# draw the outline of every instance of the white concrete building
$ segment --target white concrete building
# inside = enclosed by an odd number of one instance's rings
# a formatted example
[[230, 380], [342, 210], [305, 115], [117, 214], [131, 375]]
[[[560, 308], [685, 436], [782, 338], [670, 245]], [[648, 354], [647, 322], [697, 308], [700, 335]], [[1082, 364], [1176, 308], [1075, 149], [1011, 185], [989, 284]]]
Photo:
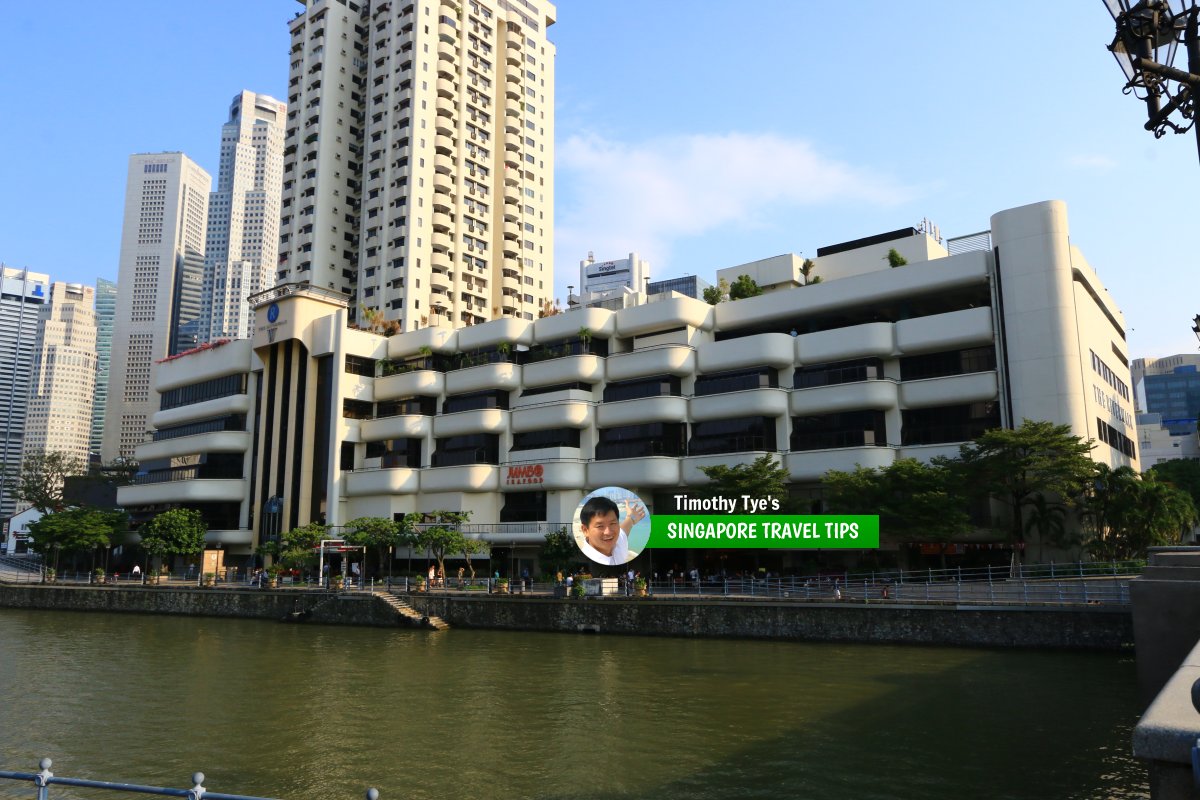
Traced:
[[95, 289], [81, 284], [55, 282], [51, 285], [48, 301], [40, 308], [38, 333], [29, 392], [23, 458], [60, 451], [86, 466], [89, 457], [93, 406], [97, 372], [97, 329], [94, 305]]
[[569, 297], [569, 303], [587, 306], [637, 293], [645, 293], [650, 275], [650, 264], [635, 253], [630, 253], [627, 258], [597, 262], [590, 252], [588, 259], [581, 261], [579, 269], [579, 295]]
[[278, 283], [305, 283], [348, 296], [350, 317], [362, 324], [361, 309], [373, 310], [406, 332], [428, 324], [474, 324], [495, 318], [534, 319], [553, 292], [554, 46], [546, 37], [557, 11], [546, 0], [463, 0], [462, 4], [423, 0], [359, 3], [352, 0], [300, 0], [304, 8], [293, 20]]
[[11, 555], [23, 554], [29, 552], [30, 537], [29, 526], [38, 521], [44, 516], [41, 512], [34, 508], [28, 508], [5, 520], [5, 534], [3, 540], [0, 540], [0, 554]]
[[[715, 306], [673, 293], [619, 309], [583, 308], [533, 321], [505, 319], [460, 329], [437, 325], [388, 337], [347, 328], [349, 308], [343, 295], [302, 285], [279, 287], [259, 297], [254, 341], [229, 345], [222, 355], [189, 355], [162, 366], [158, 388], [192, 397], [193, 405], [159, 413], [154, 425], [174, 438], [138, 449], [140, 459], [180, 453], [235, 453], [247, 469], [206, 480], [147, 482], [120, 489], [121, 504], [246, 502], [249, 527], [212, 534], [245, 553], [263, 528], [262, 509], [279, 499], [279, 531], [320, 519], [336, 525], [357, 517], [467, 509], [496, 546], [528, 559], [547, 530], [566, 524], [586, 491], [615, 484], [637, 491], [655, 513], [678, 488], [705, 484], [702, 466], [748, 462], [766, 453], [783, 465], [798, 488], [816, 487], [825, 471], [958, 454], [958, 446], [992, 427], [1019, 425], [1023, 417], [1069, 425], [1078, 435], [1097, 439], [1096, 460], [1137, 467], [1131, 399], [1111, 385], [1095, 364], [1125, 360], [1122, 316], [1077, 248], [1069, 243], [1065, 205], [1047, 202], [997, 213], [978, 247], [951, 254], [923, 233], [891, 241], [911, 263], [891, 270], [871, 246], [837, 253], [844, 277]], [[244, 415], [250, 420], [235, 431], [184, 428]]]
[[200, 338], [204, 245], [211, 176], [183, 153], [136, 154], [130, 157], [120, 255], [117, 298], [113, 336], [113, 352], [103, 434], [102, 457], [105, 462], [132, 455], [135, 447], [143, 441], [158, 400], [152, 392], [157, 360], [195, 346]]
[[[9, 471], [19, 470], [23, 455], [29, 387], [32, 379], [34, 357], [40, 312], [49, 295], [49, 275], [13, 268], [0, 264], [0, 468]], [[0, 519], [13, 514], [16, 508], [16, 501], [6, 483], [0, 480]]]
[[228, 120], [222, 127], [220, 162], [216, 190], [209, 195], [203, 292], [203, 341], [251, 336], [250, 311], [245, 298], [272, 286], [278, 260], [280, 208], [282, 187], [285, 104], [266, 95], [243, 90], [231, 103]]

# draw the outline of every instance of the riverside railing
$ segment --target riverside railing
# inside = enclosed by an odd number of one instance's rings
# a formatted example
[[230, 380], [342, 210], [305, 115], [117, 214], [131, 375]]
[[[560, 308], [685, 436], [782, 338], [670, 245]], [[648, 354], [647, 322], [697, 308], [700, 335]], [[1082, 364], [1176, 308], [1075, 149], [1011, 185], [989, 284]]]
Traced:
[[[253, 796], [213, 792], [204, 787], [205, 774], [201, 772], [192, 773], [192, 787], [187, 789], [174, 788], [56, 776], [50, 770], [52, 760], [44, 757], [39, 763], [40, 771], [35, 773], [0, 771], [0, 779], [28, 782], [34, 785], [37, 800], [49, 800], [50, 787], [56, 785], [106, 790], [124, 793], [156, 795], [201, 800], [205, 798], [212, 800], [272, 800]], [[365, 794], [366, 800], [379, 800], [379, 791], [371, 787]]]

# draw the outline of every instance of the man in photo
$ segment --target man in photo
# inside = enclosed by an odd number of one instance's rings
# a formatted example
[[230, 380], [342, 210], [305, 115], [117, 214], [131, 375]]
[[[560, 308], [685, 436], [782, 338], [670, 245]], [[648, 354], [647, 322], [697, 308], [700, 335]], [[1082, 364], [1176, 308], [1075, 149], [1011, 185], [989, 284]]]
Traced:
[[591, 560], [603, 565], [621, 565], [636, 557], [637, 553], [629, 550], [628, 534], [635, 524], [646, 516], [646, 508], [639, 502], [625, 501], [625, 519], [621, 519], [620, 509], [616, 502], [604, 496], [594, 496], [580, 508], [581, 551]]

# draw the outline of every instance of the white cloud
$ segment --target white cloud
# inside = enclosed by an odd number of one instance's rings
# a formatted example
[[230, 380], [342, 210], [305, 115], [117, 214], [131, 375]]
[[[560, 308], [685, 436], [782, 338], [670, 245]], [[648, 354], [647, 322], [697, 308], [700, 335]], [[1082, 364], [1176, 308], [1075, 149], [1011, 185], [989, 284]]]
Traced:
[[1067, 164], [1073, 168], [1104, 171], [1114, 168], [1118, 164], [1115, 160], [1107, 156], [1095, 154], [1077, 154], [1068, 158]]
[[654, 139], [632, 145], [591, 136], [571, 136], [556, 151], [559, 216], [555, 229], [558, 273], [562, 276], [591, 249], [601, 258], [617, 257], [634, 250], [658, 265], [669, 259], [673, 242], [726, 228], [752, 228], [763, 223], [758, 220], [783, 208], [852, 202], [888, 206], [908, 201], [914, 192], [887, 177], [821, 155], [807, 141], [768, 134], [731, 133]]

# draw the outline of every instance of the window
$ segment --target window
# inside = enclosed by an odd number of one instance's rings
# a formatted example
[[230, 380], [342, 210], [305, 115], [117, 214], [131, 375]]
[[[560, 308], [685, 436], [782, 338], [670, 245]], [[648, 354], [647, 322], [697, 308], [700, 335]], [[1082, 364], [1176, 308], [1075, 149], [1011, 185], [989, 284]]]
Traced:
[[776, 450], [776, 428], [774, 419], [765, 417], [748, 417], [742, 418], [706, 421], [694, 423], [692, 427], [692, 436], [688, 444], [688, 455], [703, 455], [740, 452], [763, 451], [772, 452]]
[[597, 460], [632, 458], [652, 456], [668, 456], [679, 457], [686, 454], [686, 425], [682, 423], [648, 423], [644, 424], [624, 426], [600, 430], [595, 456]]
[[580, 444], [580, 430], [572, 428], [561, 428], [519, 433], [513, 433], [513, 441], [510, 451], [528, 450], [558, 447], [565, 447], [578, 448]]

